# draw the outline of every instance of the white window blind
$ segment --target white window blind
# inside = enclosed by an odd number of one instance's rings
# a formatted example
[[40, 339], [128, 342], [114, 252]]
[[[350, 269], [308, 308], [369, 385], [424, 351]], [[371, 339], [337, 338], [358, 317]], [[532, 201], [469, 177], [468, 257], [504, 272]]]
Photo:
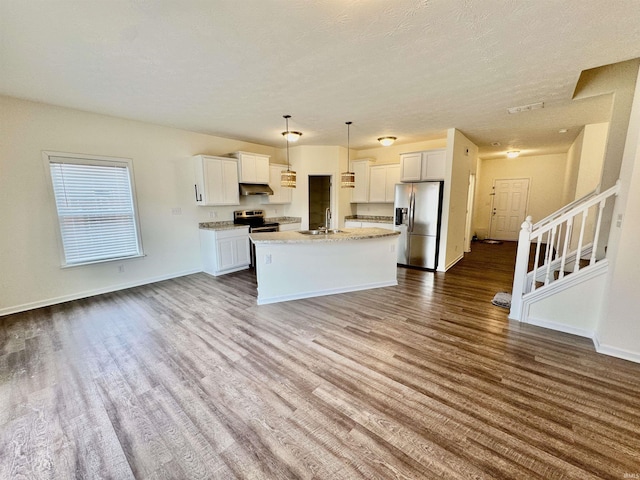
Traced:
[[135, 206], [128, 162], [106, 161], [56, 157], [50, 157], [50, 169], [60, 228], [66, 266], [141, 255], [141, 250], [137, 226]]

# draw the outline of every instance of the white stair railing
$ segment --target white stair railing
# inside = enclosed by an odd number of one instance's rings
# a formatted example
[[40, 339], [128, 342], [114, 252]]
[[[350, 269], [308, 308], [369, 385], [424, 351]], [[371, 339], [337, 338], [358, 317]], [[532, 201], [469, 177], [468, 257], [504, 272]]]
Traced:
[[592, 198], [600, 193], [600, 185], [598, 185], [593, 191], [574, 201], [562, 207], [548, 216], [537, 222], [533, 227], [535, 229], [539, 228], [547, 224], [575, 207]]
[[[618, 195], [620, 182], [602, 193], [592, 193], [566, 206], [534, 225], [530, 216], [523, 222], [519, 236], [513, 285], [510, 318], [522, 321], [523, 298], [537, 289], [544, 288], [564, 278], [568, 267], [570, 272], [576, 273], [582, 268], [588, 268], [601, 259], [596, 256], [602, 223], [602, 218], [606, 202]], [[581, 268], [580, 259], [589, 259], [589, 265]], [[531, 265], [532, 244], [536, 244]]]

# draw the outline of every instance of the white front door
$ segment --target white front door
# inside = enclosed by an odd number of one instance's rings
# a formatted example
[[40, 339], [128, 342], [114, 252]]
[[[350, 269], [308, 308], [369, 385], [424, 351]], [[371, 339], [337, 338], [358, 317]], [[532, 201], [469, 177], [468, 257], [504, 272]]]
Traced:
[[508, 179], [494, 180], [494, 185], [493, 202], [491, 215], [490, 234], [491, 239], [511, 241], [517, 241], [519, 236], [521, 225], [525, 218], [528, 200], [529, 179]]

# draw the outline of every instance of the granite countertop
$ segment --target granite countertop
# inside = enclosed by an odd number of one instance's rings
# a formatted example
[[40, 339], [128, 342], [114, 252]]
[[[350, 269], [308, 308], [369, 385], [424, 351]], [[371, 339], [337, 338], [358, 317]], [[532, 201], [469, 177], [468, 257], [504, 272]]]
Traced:
[[353, 229], [341, 229], [340, 233], [313, 235], [306, 235], [297, 231], [269, 232], [251, 233], [249, 236], [253, 242], [257, 244], [270, 243], [291, 243], [336, 242], [358, 240], [376, 238], [399, 235], [401, 232], [378, 228], [355, 228]]
[[292, 217], [283, 216], [279, 217], [269, 217], [265, 218], [265, 222], [269, 223], [290, 224], [297, 223], [301, 223], [301, 217]]
[[199, 229], [212, 230], [226, 230], [244, 228], [248, 228], [248, 225], [235, 224], [231, 221], [219, 221], [217, 222], [209, 222], [199, 223]]
[[362, 215], [352, 215], [345, 217], [345, 221], [358, 221], [376, 223], [393, 223], [393, 216], [384, 216]]

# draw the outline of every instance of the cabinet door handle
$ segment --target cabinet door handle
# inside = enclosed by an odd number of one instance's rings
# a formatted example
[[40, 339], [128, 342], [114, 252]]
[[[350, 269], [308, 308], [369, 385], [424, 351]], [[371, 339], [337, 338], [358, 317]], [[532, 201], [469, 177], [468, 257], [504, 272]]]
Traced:
[[195, 192], [196, 202], [200, 202], [202, 201], [202, 197], [201, 193], [200, 196], [198, 193], [197, 184], [194, 184]]

